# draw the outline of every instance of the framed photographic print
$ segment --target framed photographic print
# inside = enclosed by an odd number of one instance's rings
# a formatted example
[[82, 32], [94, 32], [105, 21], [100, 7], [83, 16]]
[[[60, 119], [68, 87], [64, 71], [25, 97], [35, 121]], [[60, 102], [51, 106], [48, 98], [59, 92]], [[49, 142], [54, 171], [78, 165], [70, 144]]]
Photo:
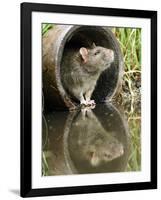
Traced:
[[157, 189], [157, 11], [151, 11], [73, 6], [28, 3], [21, 3], [21, 10], [21, 197], [73, 194], [150, 189]]

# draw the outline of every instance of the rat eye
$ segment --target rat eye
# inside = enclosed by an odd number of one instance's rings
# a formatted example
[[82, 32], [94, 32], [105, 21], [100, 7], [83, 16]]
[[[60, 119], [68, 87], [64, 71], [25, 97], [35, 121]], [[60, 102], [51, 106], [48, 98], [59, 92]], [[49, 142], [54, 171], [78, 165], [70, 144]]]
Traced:
[[93, 54], [96, 55], [100, 53], [99, 49], [98, 51], [97, 51]]
[[104, 156], [109, 159], [112, 157], [110, 154], [106, 154], [105, 152]]

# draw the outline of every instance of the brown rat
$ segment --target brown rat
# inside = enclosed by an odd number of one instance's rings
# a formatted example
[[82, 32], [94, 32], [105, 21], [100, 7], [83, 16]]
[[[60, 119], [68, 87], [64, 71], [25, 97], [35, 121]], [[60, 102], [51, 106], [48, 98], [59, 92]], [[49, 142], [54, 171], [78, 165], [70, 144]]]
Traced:
[[92, 45], [94, 46], [90, 49], [84, 48], [86, 47], [82, 47], [79, 49], [72, 49], [70, 48], [65, 50], [62, 61], [61, 69], [62, 79], [63, 84], [67, 91], [78, 100], [79, 100], [80, 104], [88, 105], [95, 104], [94, 100], [91, 100], [91, 96], [95, 88], [98, 79], [100, 75], [103, 71], [109, 67], [114, 60], [114, 54], [113, 50], [109, 49], [99, 46], [95, 46], [95, 44]]

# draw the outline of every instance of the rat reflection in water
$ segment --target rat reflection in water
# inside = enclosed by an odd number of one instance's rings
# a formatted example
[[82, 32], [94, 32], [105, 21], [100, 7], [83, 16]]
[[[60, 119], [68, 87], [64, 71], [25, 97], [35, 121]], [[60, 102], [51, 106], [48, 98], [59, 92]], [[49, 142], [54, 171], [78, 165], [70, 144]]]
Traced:
[[98, 105], [94, 108], [87, 107], [80, 110], [76, 110], [71, 112], [65, 111], [61, 111], [50, 113], [46, 113], [45, 116], [48, 128], [48, 142], [43, 151], [46, 155], [46, 160], [48, 164], [48, 171], [47, 175], [81, 174], [92, 173], [117, 172], [125, 171], [127, 165], [129, 153], [129, 146], [128, 129], [125, 122], [124, 118], [114, 106], [104, 104]]
[[90, 107], [85, 107], [87, 108], [83, 108], [75, 120], [75, 121], [76, 122], [72, 123], [71, 131], [75, 134], [71, 134], [75, 137], [72, 138], [73, 147], [77, 145], [77, 153], [75, 154], [79, 154], [79, 159], [81, 159], [87, 162], [93, 167], [97, 167], [102, 164], [113, 160], [123, 155], [124, 151], [123, 144], [118, 141], [117, 138], [113, 137], [110, 132], [106, 131], [98, 120]]

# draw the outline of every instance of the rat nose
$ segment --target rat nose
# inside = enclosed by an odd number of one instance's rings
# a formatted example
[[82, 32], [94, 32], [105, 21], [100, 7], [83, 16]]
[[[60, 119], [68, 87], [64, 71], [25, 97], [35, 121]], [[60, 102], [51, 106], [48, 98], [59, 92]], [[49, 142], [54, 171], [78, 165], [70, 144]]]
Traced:
[[114, 58], [114, 51], [110, 49], [107, 49], [106, 55], [111, 58], [112, 58], [113, 61]]
[[110, 56], [114, 55], [114, 54], [113, 50], [109, 49], [107, 50], [107, 54], [112, 55]]

